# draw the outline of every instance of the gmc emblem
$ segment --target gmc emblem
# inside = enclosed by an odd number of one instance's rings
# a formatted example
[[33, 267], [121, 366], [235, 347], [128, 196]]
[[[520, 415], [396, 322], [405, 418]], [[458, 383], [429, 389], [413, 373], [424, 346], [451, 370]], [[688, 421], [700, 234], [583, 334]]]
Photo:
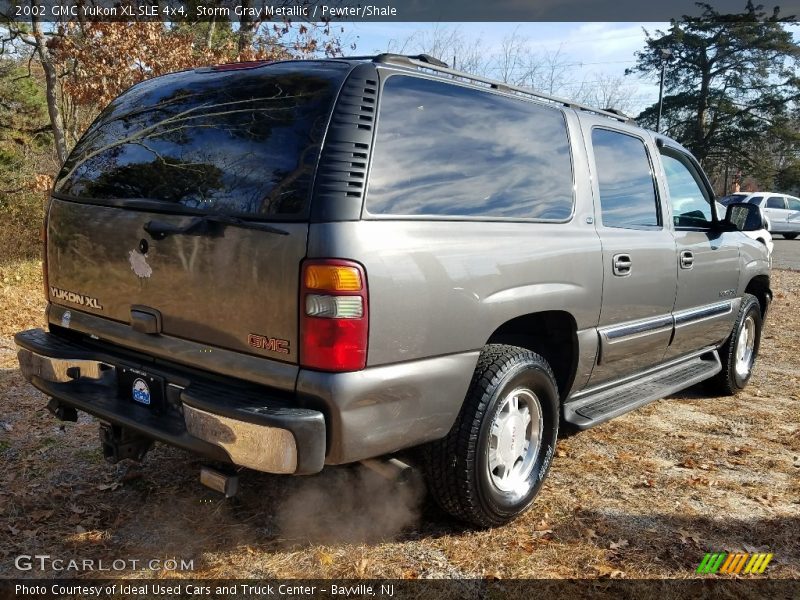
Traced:
[[248, 334], [248, 344], [252, 347], [269, 351], [287, 354], [290, 352], [289, 347], [290, 345], [288, 340], [273, 338], [269, 338], [255, 334]]

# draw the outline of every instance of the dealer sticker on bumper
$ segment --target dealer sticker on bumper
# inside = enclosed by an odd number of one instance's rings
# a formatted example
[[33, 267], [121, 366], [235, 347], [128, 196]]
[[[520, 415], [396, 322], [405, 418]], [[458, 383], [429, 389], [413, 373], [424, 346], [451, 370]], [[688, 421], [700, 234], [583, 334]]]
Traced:
[[133, 382], [132, 391], [132, 397], [135, 401], [149, 406], [151, 402], [151, 393], [148, 385], [142, 378], [138, 378]]

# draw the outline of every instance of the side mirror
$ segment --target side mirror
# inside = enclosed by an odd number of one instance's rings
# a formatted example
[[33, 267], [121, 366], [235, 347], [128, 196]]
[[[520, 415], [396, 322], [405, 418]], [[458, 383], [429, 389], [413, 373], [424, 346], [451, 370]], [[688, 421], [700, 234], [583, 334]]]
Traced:
[[732, 203], [728, 205], [724, 222], [739, 231], [754, 231], [767, 228], [767, 222], [759, 206], [754, 204], [744, 203]]

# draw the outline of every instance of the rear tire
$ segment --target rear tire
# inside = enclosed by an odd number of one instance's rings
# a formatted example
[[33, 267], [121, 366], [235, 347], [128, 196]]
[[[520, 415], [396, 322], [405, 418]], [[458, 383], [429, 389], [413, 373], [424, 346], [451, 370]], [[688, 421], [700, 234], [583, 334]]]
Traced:
[[559, 398], [554, 375], [548, 363], [538, 354], [519, 347], [504, 345], [487, 345], [482, 352], [463, 406], [449, 434], [443, 439], [430, 443], [423, 448], [423, 465], [431, 494], [442, 509], [457, 518], [481, 527], [491, 527], [507, 523], [522, 513], [531, 505], [545, 478], [555, 451], [559, 421]]
[[732, 395], [743, 389], [747, 384], [751, 376], [759, 348], [762, 325], [760, 305], [756, 297], [745, 293], [731, 335], [719, 351], [722, 367], [722, 371], [709, 381], [709, 391], [718, 395]]
[[783, 233], [782, 235], [785, 239], [789, 240], [793, 240], [798, 237], [799, 233]]

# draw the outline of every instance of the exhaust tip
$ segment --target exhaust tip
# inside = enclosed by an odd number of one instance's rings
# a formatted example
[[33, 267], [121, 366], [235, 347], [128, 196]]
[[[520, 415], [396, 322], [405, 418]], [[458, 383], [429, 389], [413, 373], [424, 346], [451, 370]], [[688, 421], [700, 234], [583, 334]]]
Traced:
[[236, 495], [238, 491], [238, 476], [227, 474], [213, 468], [206, 466], [202, 466], [200, 474], [200, 482], [205, 486], [224, 495], [227, 499]]
[[414, 468], [396, 458], [384, 459], [378, 458], [361, 460], [361, 464], [389, 481], [401, 484], [410, 483], [417, 474]]

